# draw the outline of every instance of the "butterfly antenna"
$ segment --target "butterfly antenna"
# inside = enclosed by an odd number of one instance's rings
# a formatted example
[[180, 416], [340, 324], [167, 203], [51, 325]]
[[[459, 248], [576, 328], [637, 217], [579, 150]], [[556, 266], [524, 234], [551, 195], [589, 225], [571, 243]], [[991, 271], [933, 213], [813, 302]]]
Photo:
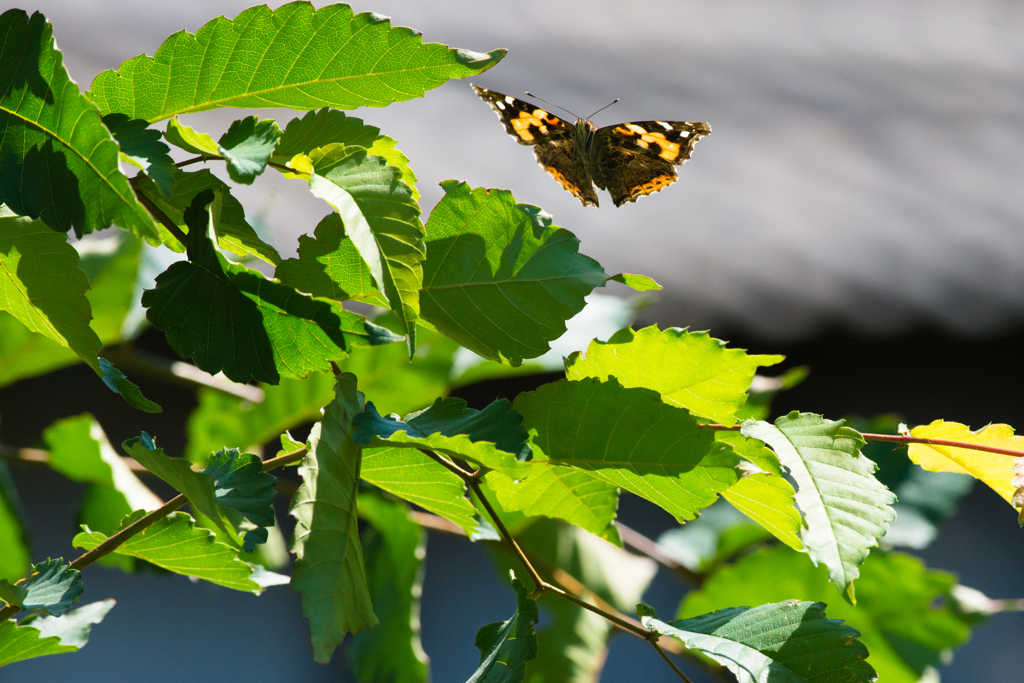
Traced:
[[592, 119], [596, 114], [606, 109], [621, 100], [617, 98], [610, 103], [606, 105], [589, 116], [588, 119]]
[[560, 106], [538, 97], [526, 91], [526, 95], [533, 98], [557, 108], [562, 110], [578, 119], [582, 118], [577, 115], [566, 109]]

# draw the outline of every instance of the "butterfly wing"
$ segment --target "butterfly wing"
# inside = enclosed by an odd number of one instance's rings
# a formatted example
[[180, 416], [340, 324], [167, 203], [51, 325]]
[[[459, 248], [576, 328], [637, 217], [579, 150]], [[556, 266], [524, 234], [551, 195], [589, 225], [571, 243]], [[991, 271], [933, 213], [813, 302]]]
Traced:
[[711, 132], [707, 123], [691, 122], [643, 121], [620, 124], [600, 129], [597, 133], [597, 156], [593, 171], [594, 181], [598, 187], [608, 190], [616, 206], [660, 190], [678, 180], [674, 167], [688, 159], [697, 140]]
[[534, 146], [535, 155], [542, 168], [550, 174], [567, 190], [579, 199], [585, 205], [598, 206], [598, 199], [584, 160], [577, 155], [574, 139], [575, 127], [562, 119], [528, 102], [473, 85], [475, 92], [493, 108], [509, 134], [521, 144]]
[[551, 175], [568, 191], [579, 199], [584, 206], [591, 205], [597, 207], [599, 204], [597, 195], [583, 159], [576, 154], [576, 147], [573, 138], [547, 141], [536, 145], [533, 151], [540, 165]]
[[534, 145], [551, 140], [572, 138], [573, 126], [556, 116], [528, 102], [473, 85], [477, 95], [492, 107], [510, 135], [523, 145]]

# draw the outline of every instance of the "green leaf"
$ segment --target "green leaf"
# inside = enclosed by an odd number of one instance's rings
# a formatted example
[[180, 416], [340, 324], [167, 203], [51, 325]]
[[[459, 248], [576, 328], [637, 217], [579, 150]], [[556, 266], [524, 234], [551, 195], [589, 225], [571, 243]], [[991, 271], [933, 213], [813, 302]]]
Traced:
[[551, 465], [545, 455], [536, 453], [530, 462], [529, 474], [523, 479], [509, 477], [499, 472], [489, 472], [485, 478], [488, 485], [496, 494], [503, 509], [507, 511], [518, 511], [530, 516], [543, 516], [555, 519], [561, 519], [578, 526], [620, 547], [621, 539], [614, 521], [617, 512], [619, 492], [617, 487], [584, 471], [565, 466]]
[[752, 608], [740, 607], [725, 609], [693, 618], [666, 623], [659, 620], [653, 609], [642, 603], [636, 609], [645, 627], [676, 638], [688, 648], [698, 650], [726, 667], [735, 674], [740, 683], [793, 683], [816, 680], [823, 675], [838, 683], [869, 683], [878, 679], [874, 670], [866, 661], [868, 649], [855, 639], [861, 634], [841, 621], [825, 618], [825, 604], [791, 600]]
[[377, 626], [378, 620], [374, 614], [368, 589], [359, 539], [356, 498], [359, 485], [361, 447], [352, 439], [353, 417], [363, 411], [363, 397], [356, 389], [356, 377], [348, 372], [338, 376], [335, 399], [324, 408], [323, 417], [312, 429], [308, 441], [311, 447], [300, 467], [303, 481], [292, 502], [291, 514], [297, 519], [292, 548], [297, 557], [292, 574], [291, 588], [302, 594], [302, 613], [309, 618], [314, 658], [318, 663], [327, 663], [347, 633], [355, 633]]
[[[172, 572], [201, 579], [227, 588], [259, 594], [264, 588], [253, 579], [253, 567], [239, 559], [237, 549], [216, 541], [213, 533], [206, 529], [196, 528], [194, 520], [187, 513], [175, 512], [149, 526], [117, 547], [113, 553], [135, 557]], [[72, 542], [75, 547], [91, 550], [106, 540], [106, 535], [85, 527], [83, 532], [75, 536]], [[144, 516], [144, 511], [136, 511], [122, 520], [121, 528], [125, 528]]]
[[661, 331], [655, 325], [635, 332], [628, 327], [618, 332], [606, 342], [592, 341], [584, 356], [577, 352], [566, 360], [567, 376], [571, 381], [593, 376], [604, 380], [615, 376], [623, 386], [648, 388], [660, 393], [665, 402], [687, 409], [699, 416], [728, 425], [735, 423], [735, 413], [746, 400], [746, 393], [758, 366], [773, 365], [782, 361], [784, 356], [749, 355], [743, 350], [726, 348], [725, 343], [711, 337], [705, 332], [691, 332], [678, 328], [671, 328]]
[[281, 136], [281, 132], [275, 120], [261, 120], [255, 115], [233, 122], [226, 133], [218, 141], [218, 153], [227, 160], [228, 172], [233, 181], [244, 184], [252, 184], [256, 176], [263, 173]]
[[25, 609], [58, 616], [68, 611], [84, 591], [80, 572], [63, 563], [63, 559], [49, 559], [44, 562], [32, 565], [30, 576], [23, 582], [13, 585], [5, 580], [0, 580], [0, 597], [9, 604], [13, 604]]
[[128, 380], [122, 372], [112, 363], [104, 358], [98, 358], [98, 364], [100, 372], [100, 377], [104, 384], [113, 391], [121, 396], [130, 406], [148, 413], [159, 413], [163, 410], [159, 405], [145, 398], [137, 386]]
[[532, 443], [550, 458], [550, 463], [582, 470], [612, 485], [621, 487], [649, 500], [672, 514], [680, 521], [693, 519], [699, 510], [712, 504], [719, 493], [737, 481], [739, 460], [728, 446], [715, 440], [713, 430], [702, 429], [687, 411], [664, 403], [659, 394], [648, 389], [622, 387], [612, 377], [605, 383], [592, 378], [575, 381], [561, 380], [521, 394], [515, 400], [514, 407], [523, 417], [523, 427], [538, 431]]
[[86, 644], [93, 625], [100, 623], [116, 602], [109, 599], [83, 606], [60, 617], [41, 617], [35, 620], [29, 625], [19, 625], [13, 620], [0, 621], [0, 667], [19, 661], [41, 656], [77, 651]]
[[537, 603], [529, 598], [525, 585], [510, 572], [513, 587], [517, 597], [517, 611], [511, 618], [503, 622], [495, 622], [481, 628], [476, 635], [475, 644], [481, 652], [480, 666], [467, 683], [518, 683], [524, 680], [527, 663], [537, 657], [538, 645], [534, 626], [539, 620]]
[[214, 156], [220, 156], [221, 154], [218, 143], [208, 134], [199, 132], [182, 123], [176, 118], [169, 118], [164, 135], [165, 139], [172, 144], [184, 150], [194, 154]]
[[830, 579], [849, 601], [856, 602], [853, 582], [859, 574], [858, 567], [868, 555], [869, 550], [886, 531], [895, 514], [890, 506], [896, 497], [872, 475], [877, 466], [858, 452], [865, 442], [858, 432], [845, 426], [843, 421], [829, 421], [817, 415], [794, 412], [777, 419], [775, 425], [764, 422], [746, 421], [741, 432], [746, 437], [760, 439], [769, 445], [797, 482], [796, 501], [804, 517], [801, 539], [814, 563], [824, 563], [829, 570]]
[[829, 602], [828, 612], [831, 617], [841, 619], [861, 633], [860, 641], [870, 652], [870, 663], [878, 673], [878, 680], [888, 683], [918, 683], [928, 666], [936, 667], [943, 661], [948, 661], [948, 649], [963, 644], [969, 636], [968, 623], [957, 612], [949, 595], [957, 581], [951, 574], [926, 569], [920, 559], [900, 553], [873, 552], [862, 566], [861, 576], [858, 580], [858, 603], [856, 607], [837, 599], [825, 568], [812, 566], [802, 554], [783, 547], [759, 550], [745, 557], [735, 565], [724, 567], [707, 579], [700, 589], [687, 594], [677, 617], [690, 617], [735, 605], [754, 605], [791, 599]]
[[49, 466], [73, 480], [99, 485], [114, 491], [120, 497], [123, 507], [127, 507], [129, 511], [139, 509], [150, 511], [162, 506], [162, 501], [149, 490], [128, 467], [110, 444], [101, 426], [90, 414], [59, 420], [44, 430], [43, 437], [49, 451]]
[[0, 555], [0, 580], [14, 581], [25, 575], [29, 568], [30, 553], [29, 548], [30, 539], [26, 530], [27, 522], [22, 506], [6, 463], [0, 462], [0, 548], [5, 549]]
[[[243, 383], [254, 379], [275, 383], [282, 377], [301, 378], [314, 371], [329, 371], [329, 361], [344, 358], [352, 348], [393, 342], [402, 339], [331, 302], [308, 297], [257, 272], [228, 262], [216, 251], [206, 232], [211, 217], [206, 208], [214, 193], [205, 190], [197, 196], [185, 213], [185, 221], [190, 227], [189, 262], [176, 262], [156, 279], [156, 288], [143, 294], [143, 305], [148, 308], [147, 316], [154, 326], [166, 332], [169, 343], [182, 358], [192, 358], [198, 367], [210, 373], [222, 372], [233, 381]], [[246, 335], [236, 334], [235, 330], [246, 330]]]
[[174, 182], [174, 162], [169, 153], [170, 149], [161, 139], [161, 133], [154, 129], [150, 129], [147, 122], [139, 119], [130, 119], [125, 114], [115, 113], [103, 117], [103, 122], [113, 136], [119, 147], [121, 153], [132, 164], [143, 170], [154, 182], [164, 196], [170, 196]]
[[[134, 331], [125, 323], [130, 310], [138, 276], [142, 242], [121, 230], [105, 237], [88, 236], [73, 245], [80, 255], [79, 267], [88, 277], [89, 287], [85, 295], [91, 305], [93, 319], [89, 324], [104, 346], [117, 342]], [[19, 380], [44, 374], [82, 360], [74, 351], [42, 334], [32, 332], [10, 314], [0, 312], [0, 386], [5, 386]]]
[[471, 189], [465, 182], [447, 181], [441, 184], [446, 194], [432, 212], [425, 227], [427, 251], [421, 294], [421, 315], [438, 330], [483, 357], [516, 365], [547, 352], [550, 343], [566, 331], [565, 322], [584, 307], [584, 297], [608, 279], [599, 263], [578, 253], [579, 240], [568, 231], [552, 225], [552, 218], [535, 206], [516, 204], [511, 192], [501, 190]]
[[347, 657], [357, 678], [365, 683], [425, 683], [429, 679], [428, 668], [429, 659], [421, 647], [419, 614], [427, 536], [425, 532], [408, 518], [408, 510], [404, 504], [386, 501], [376, 495], [359, 495], [359, 516], [370, 522], [370, 530], [361, 538], [372, 602], [381, 622], [377, 628], [365, 631], [353, 637], [348, 648]]
[[791, 484], [784, 478], [779, 461], [775, 454], [757, 439], [748, 439], [737, 433], [724, 431], [716, 433], [716, 439], [730, 445], [737, 454], [753, 464], [758, 472], [748, 472], [722, 494], [733, 506], [791, 548], [802, 550], [804, 546], [800, 538], [800, 531], [803, 523], [794, 498], [795, 493]]
[[[408, 158], [395, 147], [397, 141], [381, 134], [379, 128], [365, 124], [362, 120], [333, 109], [322, 109], [307, 114], [301, 118], [294, 118], [288, 124], [272, 158], [275, 162], [286, 165], [297, 155], [308, 155], [315, 150], [335, 145], [362, 147], [368, 154], [385, 158], [388, 164], [400, 170], [402, 181], [412, 189], [414, 200], [419, 200], [419, 195], [415, 188], [416, 176], [410, 167]], [[297, 174], [302, 175], [300, 169], [296, 169]]]
[[414, 449], [428, 449], [456, 458], [468, 460], [484, 467], [503, 468], [510, 472], [521, 472], [525, 466], [520, 462], [529, 455], [528, 433], [521, 425], [522, 420], [506, 399], [498, 399], [481, 411], [468, 408], [464, 400], [456, 398], [439, 398], [428, 409], [410, 414], [400, 421], [396, 416], [381, 416], [370, 402], [365, 411], [354, 419], [355, 430], [353, 437], [357, 443], [372, 447], [390, 446]]
[[362, 479], [394, 495], [455, 523], [472, 536], [477, 527], [476, 510], [465, 496], [466, 488], [462, 479], [420, 451], [406, 448], [364, 448], [361, 475]]
[[[245, 530], [243, 552], [252, 553], [256, 544], [266, 543], [268, 536], [268, 527], [274, 527], [275, 519], [272, 505], [276, 494], [276, 476], [262, 471], [262, 460], [258, 457], [232, 448], [219, 451], [212, 455], [203, 471], [214, 479], [216, 499], [219, 506], [235, 511], [256, 528]], [[232, 524], [237, 528], [241, 526], [236, 518]]]
[[[212, 190], [221, 192], [222, 204], [217, 229], [217, 246], [241, 257], [254, 256], [272, 265], [280, 263], [281, 259], [275, 248], [261, 240], [255, 231], [246, 220], [243, 207], [231, 193], [229, 186], [206, 169], [190, 173], [174, 169], [174, 192], [166, 198], [160, 194], [153, 183], [147, 179], [142, 180], [137, 189], [145, 196], [185, 233], [189, 230], [184, 219], [185, 212], [199, 193], [205, 190]], [[161, 225], [165, 245], [177, 252], [184, 252], [186, 248]]]
[[[618, 548], [577, 527], [541, 519], [515, 535], [527, 556], [550, 558], [552, 567], [575, 578], [591, 592], [622, 612], [630, 612], [641, 598], [657, 573], [657, 564], [649, 559]], [[608, 643], [614, 631], [609, 621], [558, 596], [545, 594], [538, 598], [539, 606], [553, 617], [537, 635], [542, 644], [535, 660], [530, 663], [526, 680], [530, 683], [592, 683], [598, 680], [607, 655]], [[495, 555], [504, 570], [520, 567], [519, 561], [501, 546], [494, 545]]]
[[331, 213], [323, 218], [315, 229], [313, 238], [303, 234], [299, 238], [298, 259], [284, 259], [275, 271], [275, 277], [285, 284], [312, 295], [341, 301], [356, 300], [380, 306], [387, 306], [387, 301], [378, 291], [370, 271], [352, 240], [347, 236], [341, 216], [337, 213]]
[[0, 63], [7, 66], [0, 75], [0, 157], [4, 161], [0, 181], [0, 201], [17, 214], [40, 219], [55, 231], [66, 232], [73, 228], [79, 237], [115, 224], [151, 241], [159, 238], [155, 222], [135, 197], [128, 180], [119, 169], [119, 149], [99, 116], [96, 106], [80, 93], [64, 68], [62, 55], [53, 44], [52, 28], [41, 13], [35, 12], [31, 18], [22, 10], [11, 9], [0, 15], [0, 35], [6, 36], [0, 49]]
[[307, 2], [294, 2], [273, 10], [261, 5], [244, 11], [233, 20], [218, 16], [193, 35], [179, 30], [160, 46], [153, 57], [141, 55], [123, 63], [117, 72], [105, 71], [94, 80], [90, 95], [104, 112], [120, 111], [152, 122], [176, 115], [224, 107], [247, 108], [287, 107], [297, 109], [380, 107], [417, 97], [453, 78], [463, 78], [485, 71], [503, 58], [505, 49], [483, 54], [422, 43], [419, 33], [409, 28], [392, 27], [388, 18], [371, 13], [355, 15], [347, 5], [332, 5], [316, 10]]
[[618, 282], [627, 286], [636, 291], [642, 292], [647, 291], [657, 291], [663, 289], [661, 285], [648, 276], [637, 274], [625, 273], [621, 273], [608, 278], [608, 280]]
[[422, 284], [425, 253], [419, 207], [413, 197], [411, 188], [402, 182], [400, 170], [387, 164], [385, 158], [369, 155], [359, 147], [343, 147], [339, 145], [322, 154], [318, 151], [311, 156], [315, 172], [309, 179], [310, 190], [313, 195], [328, 202], [340, 215], [347, 236], [367, 266], [378, 288], [386, 297], [400, 324], [400, 331], [408, 333], [410, 354], [415, 352], [415, 322], [419, 315], [419, 290]]

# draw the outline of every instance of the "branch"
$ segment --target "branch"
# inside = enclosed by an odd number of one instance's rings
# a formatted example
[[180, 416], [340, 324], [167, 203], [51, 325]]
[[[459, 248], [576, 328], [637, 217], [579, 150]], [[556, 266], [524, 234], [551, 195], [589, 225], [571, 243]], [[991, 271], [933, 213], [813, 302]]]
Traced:
[[[156, 522], [183, 506], [188, 500], [183, 494], [179, 494], [155, 510], [150, 512], [132, 524], [120, 530], [102, 543], [79, 557], [71, 563], [70, 567], [80, 571], [102, 557], [113, 551], [133, 536], [141, 532]], [[307, 453], [307, 448], [302, 448], [296, 451], [290, 452], [263, 462], [263, 472], [300, 461]], [[21, 608], [15, 605], [10, 605], [0, 610], [0, 623], [14, 616]]]
[[139, 200], [155, 219], [161, 223], [182, 245], [187, 247], [188, 243], [188, 239], [187, 234], [182, 232], [180, 228], [158, 207], [142, 192], [137, 192], [136, 194]]
[[[903, 445], [918, 443], [928, 445], [943, 446], [974, 450], [1016, 457], [1024, 457], [1024, 451], [996, 447], [976, 443], [916, 437], [905, 435], [877, 434], [873, 433], [860, 433], [866, 441], [880, 441], [897, 443]], [[699, 426], [711, 428], [718, 431], [739, 431], [743, 425], [704, 424]]]

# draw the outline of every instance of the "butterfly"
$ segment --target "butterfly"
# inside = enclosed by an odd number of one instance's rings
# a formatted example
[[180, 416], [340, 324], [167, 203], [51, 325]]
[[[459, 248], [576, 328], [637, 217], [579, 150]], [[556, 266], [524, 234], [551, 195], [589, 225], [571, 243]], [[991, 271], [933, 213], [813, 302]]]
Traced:
[[711, 132], [709, 124], [698, 122], [645, 121], [623, 123], [599, 128], [582, 117], [572, 124], [528, 102], [474, 85], [477, 95], [493, 108], [509, 134], [521, 144], [531, 146], [540, 165], [584, 205], [599, 206], [594, 185], [609, 192], [616, 207], [662, 189], [677, 180], [675, 167], [688, 159], [697, 140]]

